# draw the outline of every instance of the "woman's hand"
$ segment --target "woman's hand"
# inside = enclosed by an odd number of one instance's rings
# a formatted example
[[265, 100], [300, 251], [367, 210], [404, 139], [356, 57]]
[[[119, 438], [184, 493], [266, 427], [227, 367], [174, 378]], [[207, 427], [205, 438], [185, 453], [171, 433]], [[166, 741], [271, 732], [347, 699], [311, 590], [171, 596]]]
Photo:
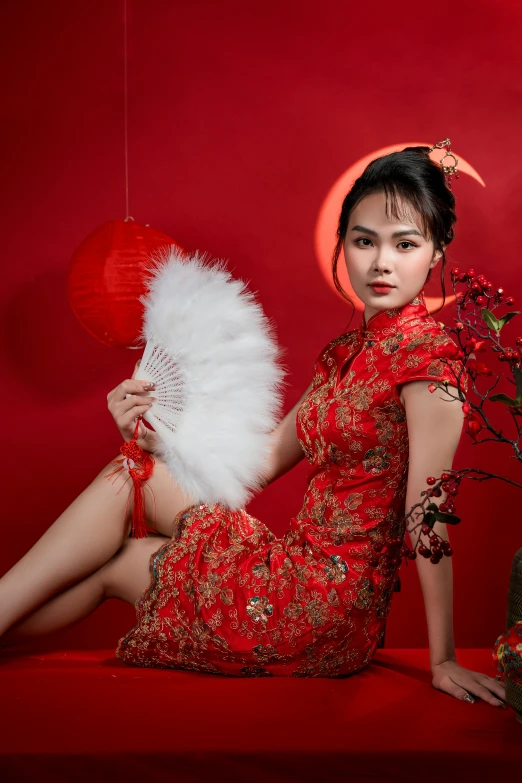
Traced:
[[432, 686], [459, 699], [463, 699], [467, 694], [481, 698], [492, 705], [507, 708], [503, 701], [505, 701], [505, 684], [485, 674], [464, 668], [455, 661], [449, 660], [432, 667], [433, 681]]
[[[139, 361], [135, 367], [132, 379], [125, 380], [111, 391], [107, 396], [108, 408], [124, 440], [129, 441], [133, 439], [137, 419], [148, 411], [156, 398], [150, 396], [151, 387], [147, 388], [147, 381], [140, 381], [133, 379], [139, 366]], [[141, 419], [139, 425], [137, 441], [138, 446], [145, 451], [153, 451], [158, 444], [157, 434], [146, 427]]]

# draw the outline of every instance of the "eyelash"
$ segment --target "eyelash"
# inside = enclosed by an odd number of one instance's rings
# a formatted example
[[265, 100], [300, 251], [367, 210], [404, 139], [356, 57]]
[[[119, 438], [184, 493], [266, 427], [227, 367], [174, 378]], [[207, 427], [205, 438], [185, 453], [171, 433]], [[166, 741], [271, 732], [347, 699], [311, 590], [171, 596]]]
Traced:
[[[412, 246], [413, 247], [419, 247], [416, 244], [407, 240], [401, 241], [403, 242], [398, 243], [399, 245], [404, 244], [408, 244]], [[371, 242], [367, 237], [360, 237], [354, 241], [354, 244], [359, 247], [363, 246], [356, 244], [362, 240], [367, 240]]]

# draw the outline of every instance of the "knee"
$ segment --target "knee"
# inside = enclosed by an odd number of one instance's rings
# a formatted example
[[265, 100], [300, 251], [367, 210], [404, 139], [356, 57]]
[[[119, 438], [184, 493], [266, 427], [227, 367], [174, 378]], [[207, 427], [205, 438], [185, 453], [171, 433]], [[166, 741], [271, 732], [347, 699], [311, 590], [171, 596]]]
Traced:
[[125, 571], [125, 563], [129, 558], [139, 540], [127, 537], [118, 550], [99, 570], [99, 575], [105, 599], [118, 597], [119, 590], [118, 588]]
[[150, 578], [149, 564], [151, 555], [157, 551], [164, 543], [171, 540], [163, 536], [154, 534], [142, 539], [127, 538], [116, 554], [101, 569], [100, 577], [103, 589], [104, 598], [118, 598], [132, 604], [146, 587]]

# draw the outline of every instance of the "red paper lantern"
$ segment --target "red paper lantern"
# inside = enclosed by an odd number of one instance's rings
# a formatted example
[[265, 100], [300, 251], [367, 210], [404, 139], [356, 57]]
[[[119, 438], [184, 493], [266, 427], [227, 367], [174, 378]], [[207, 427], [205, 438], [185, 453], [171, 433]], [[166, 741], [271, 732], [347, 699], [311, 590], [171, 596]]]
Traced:
[[142, 328], [143, 306], [139, 300], [145, 292], [145, 270], [155, 249], [167, 245], [181, 247], [169, 237], [148, 226], [138, 225], [130, 218], [106, 223], [87, 237], [73, 254], [68, 275], [68, 298], [73, 311], [86, 330], [97, 339], [108, 346], [135, 348]]

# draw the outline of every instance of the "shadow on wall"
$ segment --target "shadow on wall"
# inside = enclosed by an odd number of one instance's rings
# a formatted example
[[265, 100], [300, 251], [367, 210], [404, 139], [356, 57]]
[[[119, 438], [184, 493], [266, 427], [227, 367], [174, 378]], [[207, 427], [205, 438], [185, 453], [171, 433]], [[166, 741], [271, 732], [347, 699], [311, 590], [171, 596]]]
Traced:
[[54, 399], [58, 395], [69, 400], [83, 398], [103, 388], [107, 392], [126, 377], [130, 377], [134, 364], [141, 355], [141, 351], [122, 348], [111, 348], [100, 343], [85, 331], [70, 308], [67, 297], [67, 271], [47, 271], [33, 277], [17, 290], [4, 309], [4, 330], [6, 350], [5, 357], [6, 369], [15, 376], [33, 393], [38, 389], [38, 395], [46, 399]]

